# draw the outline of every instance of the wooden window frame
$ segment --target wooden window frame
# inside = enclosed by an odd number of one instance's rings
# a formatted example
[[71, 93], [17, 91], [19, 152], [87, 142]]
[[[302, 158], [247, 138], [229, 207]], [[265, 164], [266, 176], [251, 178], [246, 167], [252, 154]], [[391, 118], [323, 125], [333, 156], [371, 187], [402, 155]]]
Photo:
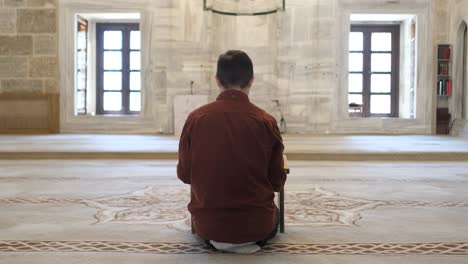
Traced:
[[[77, 34], [85, 34], [85, 38], [86, 42], [84, 47], [77, 47], [77, 57], [80, 53], [80, 52], [85, 54], [84, 58], [85, 62], [84, 67], [80, 67], [79, 63], [77, 63], [77, 70], [76, 74], [78, 79], [82, 75], [84, 75], [84, 86], [80, 87], [78, 81], [77, 84], [76, 94], [78, 97], [80, 93], [83, 93], [83, 98], [82, 99], [84, 103], [84, 108], [80, 108], [76, 107], [76, 115], [86, 115], [88, 112], [87, 106], [88, 102], [87, 103], [88, 89], [87, 85], [88, 79], [88, 70], [87, 66], [88, 56], [88, 37], [89, 31], [88, 20], [81, 16], [77, 16]], [[77, 59], [78, 61], [78, 56]]]
[[[356, 73], [359, 74], [363, 74], [363, 88], [362, 93], [350, 92], [348, 90], [348, 95], [353, 94], [362, 94], [363, 96], [362, 117], [392, 117], [397, 118], [399, 115], [399, 85], [400, 41], [400, 24], [362, 24], [358, 25], [351, 25], [351, 32], [363, 32], [364, 42], [363, 51], [349, 51], [349, 53], [363, 53], [363, 72], [348, 71], [348, 74]], [[391, 74], [391, 89], [390, 93], [371, 93], [371, 53], [391, 53], [389, 52], [372, 52], [371, 47], [371, 38], [373, 32], [392, 32], [392, 63], [391, 72], [383, 73], [385, 72], [378, 72], [384, 74]], [[370, 109], [370, 100], [371, 94], [391, 95], [391, 112], [388, 114], [371, 114]]]
[[[99, 115], [139, 115], [142, 111], [130, 111], [130, 72], [141, 72], [141, 70], [130, 70], [130, 52], [133, 51], [140, 51], [142, 50], [131, 50], [130, 45], [130, 31], [139, 31], [140, 29], [139, 23], [97, 23], [96, 26], [96, 102], [96, 113]], [[104, 82], [103, 77], [105, 71], [109, 71], [122, 72], [122, 89], [120, 92], [122, 95], [122, 111], [104, 111]], [[123, 31], [122, 40], [122, 49], [117, 51], [122, 51], [122, 70], [104, 70], [104, 51], [113, 51], [111, 50], [104, 50], [103, 36], [105, 31]], [[141, 90], [133, 92], [140, 92], [141, 97]]]

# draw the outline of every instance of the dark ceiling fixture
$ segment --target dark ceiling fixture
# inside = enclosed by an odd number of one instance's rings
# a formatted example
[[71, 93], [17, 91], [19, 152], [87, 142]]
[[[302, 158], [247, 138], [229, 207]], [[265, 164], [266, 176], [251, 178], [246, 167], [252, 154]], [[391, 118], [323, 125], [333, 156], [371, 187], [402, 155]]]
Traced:
[[272, 10], [259, 12], [251, 13], [243, 13], [231, 12], [219, 10], [214, 9], [213, 7], [209, 7], [207, 4], [207, 0], [203, 0], [203, 7], [205, 11], [210, 11], [217, 14], [233, 16], [256, 16], [267, 15], [276, 13], [280, 11], [285, 11], [286, 9], [286, 0], [282, 0], [282, 6], [283, 7]]

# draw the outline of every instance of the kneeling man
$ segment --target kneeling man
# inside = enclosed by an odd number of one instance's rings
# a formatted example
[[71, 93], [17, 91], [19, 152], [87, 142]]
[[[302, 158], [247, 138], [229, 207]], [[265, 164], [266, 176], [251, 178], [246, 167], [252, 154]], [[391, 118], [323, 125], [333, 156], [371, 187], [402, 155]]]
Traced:
[[206, 105], [192, 112], [187, 119], [181, 135], [179, 149], [179, 162], [177, 166], [178, 178], [192, 187], [191, 198], [188, 208], [192, 216], [194, 231], [210, 246], [223, 251], [247, 253], [257, 251], [270, 239], [276, 235], [279, 219], [278, 210], [274, 203], [274, 192], [281, 191], [287, 178], [283, 166], [283, 142], [276, 121], [273, 117], [250, 102], [248, 96], [254, 79], [253, 64], [248, 55], [241, 51], [233, 50], [219, 56], [217, 67], [216, 80], [221, 92], [215, 102]]

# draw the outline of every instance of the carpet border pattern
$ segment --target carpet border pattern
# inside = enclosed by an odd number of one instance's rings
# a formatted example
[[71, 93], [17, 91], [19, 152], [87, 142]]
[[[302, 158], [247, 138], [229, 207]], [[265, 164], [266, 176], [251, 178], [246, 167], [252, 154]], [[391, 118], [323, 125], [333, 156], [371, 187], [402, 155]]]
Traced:
[[[303, 244], [281, 243], [267, 244], [259, 254], [278, 254], [301, 255], [468, 255], [468, 242], [440, 242], [436, 243], [367, 243], [321, 244]], [[156, 242], [130, 242], [108, 241], [15, 241], [5, 240], [0, 242], [0, 253], [41, 252], [53, 252], [98, 253], [116, 253], [159, 254], [212, 254], [216, 252], [207, 248], [203, 245], [198, 243], [178, 243]]]

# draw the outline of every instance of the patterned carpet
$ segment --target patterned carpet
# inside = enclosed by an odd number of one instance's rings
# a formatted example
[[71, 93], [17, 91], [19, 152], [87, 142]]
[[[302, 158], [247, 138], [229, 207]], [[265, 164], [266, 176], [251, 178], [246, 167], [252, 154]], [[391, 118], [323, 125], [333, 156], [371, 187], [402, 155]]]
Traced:
[[[174, 174], [174, 162], [117, 163], [84, 161], [63, 163], [23, 161], [15, 165], [0, 164], [0, 263], [35, 263], [33, 258], [26, 261], [27, 254], [37, 254], [47, 259], [61, 253], [67, 260], [77, 254], [89, 257], [128, 254], [139, 258], [148, 255], [183, 258], [190, 255], [200, 259], [198, 263], [204, 263], [203, 258], [207, 256], [225, 255], [207, 248], [190, 234], [190, 216], [187, 210], [189, 198], [189, 188], [179, 183]], [[420, 164], [384, 164], [296, 162], [285, 190], [285, 213], [286, 233], [280, 235], [254, 256], [272, 260], [271, 256], [296, 258], [305, 257], [297, 263], [306, 263], [315, 257], [328, 256], [333, 259], [342, 256], [372, 258], [371, 263], [400, 263], [375, 261], [374, 257], [420, 257], [417, 261], [403, 263], [466, 263], [463, 258], [468, 258], [468, 191], [468, 163], [455, 163], [434, 165]], [[432, 258], [446, 258], [441, 262], [427, 262], [424, 256]], [[102, 263], [98, 260], [89, 263]]]
[[[181, 232], [190, 232], [190, 216], [186, 209], [186, 205], [189, 198], [189, 192], [186, 187], [170, 187], [164, 188], [148, 187], [144, 189], [120, 195], [104, 197], [93, 199], [61, 199], [42, 197], [38, 197], [34, 199], [20, 197], [5, 199], [0, 199], [0, 204], [16, 205], [21, 204], [43, 204], [56, 205], [79, 204], [97, 209], [94, 217], [97, 221], [93, 224], [105, 224], [114, 223], [136, 225], [159, 225]], [[287, 227], [300, 226], [358, 226], [358, 221], [362, 219], [361, 212], [387, 206], [421, 207], [464, 208], [468, 207], [468, 202], [443, 202], [371, 200], [342, 196], [335, 192], [321, 188], [286, 190], [286, 210], [285, 219]], [[273, 243], [265, 247], [260, 254], [274, 253], [279, 254], [299, 254], [312, 255], [316, 254], [383, 255], [468, 255], [468, 242], [437, 242], [435, 243], [361, 243], [339, 244], [307, 244]], [[104, 241], [0, 241], [0, 252], [89, 252], [134, 253], [165, 254], [198, 254], [215, 253], [212, 250], [205, 248], [203, 244], [196, 243], [132, 242]]]
[[[110, 223], [164, 225], [171, 229], [182, 231], [190, 231], [190, 215], [186, 208], [189, 200], [189, 190], [185, 187], [168, 187], [164, 188], [152, 187], [147, 188], [125, 194], [91, 199], [62, 199], [42, 197], [32, 198], [6, 198], [0, 199], [0, 204], [47, 204], [54, 205], [79, 204], [98, 209], [94, 216], [98, 224]], [[285, 190], [285, 221], [288, 226], [357, 226], [357, 222], [362, 218], [361, 212], [387, 206], [398, 207], [415, 207], [468, 208], [468, 202], [450, 202], [373, 200], [343, 196], [335, 192], [318, 187], [316, 188]]]

